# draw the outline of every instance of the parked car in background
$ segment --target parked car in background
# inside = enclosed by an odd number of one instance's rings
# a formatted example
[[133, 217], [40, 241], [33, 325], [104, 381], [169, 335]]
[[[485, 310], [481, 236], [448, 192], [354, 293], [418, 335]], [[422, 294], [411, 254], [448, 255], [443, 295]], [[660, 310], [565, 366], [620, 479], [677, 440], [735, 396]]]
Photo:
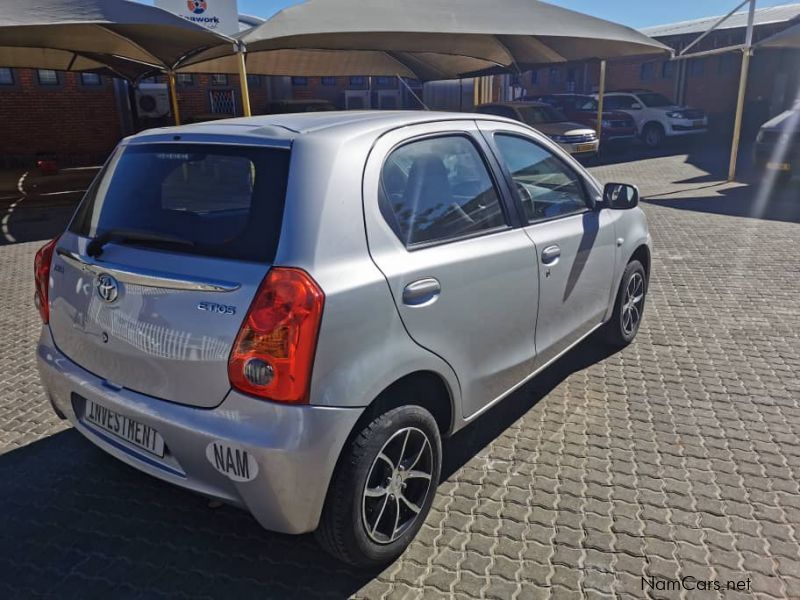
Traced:
[[772, 171], [776, 171], [785, 178], [789, 178], [800, 171], [800, 103], [796, 103], [793, 109], [783, 112], [762, 125], [757, 136], [754, 148], [754, 161], [759, 168]]
[[583, 124], [569, 121], [565, 115], [557, 109], [543, 102], [520, 101], [509, 101], [486, 104], [477, 107], [476, 111], [481, 114], [495, 115], [513, 119], [524, 123], [538, 130], [546, 135], [560, 146], [567, 152], [579, 158], [588, 158], [598, 156], [600, 141], [597, 137], [595, 130], [587, 127]]
[[246, 509], [267, 529], [295, 534], [313, 531], [330, 554], [353, 565], [372, 566], [394, 561], [418, 532], [431, 506], [441, 473], [443, 439], [464, 427], [595, 331], [618, 348], [633, 341], [642, 320], [650, 268], [650, 235], [634, 186], [612, 183], [604, 187], [545, 136], [522, 124], [497, 117], [414, 111], [365, 111], [255, 117], [143, 132], [122, 141], [86, 195], [66, 231], [36, 253], [36, 302], [43, 322], [37, 355], [41, 378], [55, 412], [101, 449], [154, 477]]
[[649, 147], [654, 148], [658, 147], [668, 138], [706, 133], [708, 129], [708, 119], [704, 110], [677, 105], [664, 95], [646, 90], [623, 90], [606, 93], [604, 97], [604, 110], [625, 112], [633, 118], [642, 141]]
[[316, 112], [334, 111], [338, 109], [329, 101], [320, 99], [308, 99], [302, 100], [287, 99], [283, 100], [274, 100], [267, 103], [265, 109], [265, 114], [284, 114], [293, 113]]
[[[540, 96], [530, 97], [524, 99], [546, 103], [561, 111], [569, 120], [579, 123], [596, 130], [598, 110], [598, 100], [590, 95], [576, 94], [552, 94]], [[619, 111], [608, 110], [604, 109], [601, 130], [601, 143], [607, 142], [632, 141], [636, 139], [637, 129], [635, 122], [629, 114]]]

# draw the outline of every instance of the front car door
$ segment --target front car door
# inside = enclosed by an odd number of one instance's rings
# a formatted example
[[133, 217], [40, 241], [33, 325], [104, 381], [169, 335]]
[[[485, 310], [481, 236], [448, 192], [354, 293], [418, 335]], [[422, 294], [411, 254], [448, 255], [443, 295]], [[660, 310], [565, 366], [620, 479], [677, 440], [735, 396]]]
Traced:
[[540, 274], [539, 312], [536, 331], [537, 368], [547, 363], [601, 324], [607, 312], [612, 293], [616, 247], [613, 218], [608, 209], [595, 210], [594, 205], [602, 193], [596, 186], [567, 155], [528, 129], [500, 122], [481, 121], [479, 125], [497, 157], [513, 190], [525, 224], [524, 229], [536, 246], [538, 267]]
[[387, 133], [377, 141], [368, 159], [364, 177], [364, 208], [369, 248], [372, 258], [386, 277], [405, 328], [416, 343], [446, 360], [457, 375], [461, 389], [463, 418], [470, 417], [525, 379], [534, 369], [538, 279], [534, 246], [520, 224], [498, 169], [473, 121], [450, 121], [412, 126]]
[[614, 94], [605, 98], [604, 103], [604, 110], [609, 112], [618, 110], [627, 113], [633, 118], [636, 125], [637, 131], [641, 133], [642, 129], [645, 124], [645, 112], [644, 107], [635, 96], [628, 94]]

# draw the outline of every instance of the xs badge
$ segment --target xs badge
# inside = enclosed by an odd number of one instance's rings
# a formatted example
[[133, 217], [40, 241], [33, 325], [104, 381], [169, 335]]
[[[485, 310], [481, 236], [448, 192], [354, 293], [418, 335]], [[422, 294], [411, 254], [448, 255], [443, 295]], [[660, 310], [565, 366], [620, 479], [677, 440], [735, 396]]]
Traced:
[[197, 307], [198, 310], [228, 316], [232, 316], [236, 314], [236, 308], [237, 307], [208, 302], [200, 302]]

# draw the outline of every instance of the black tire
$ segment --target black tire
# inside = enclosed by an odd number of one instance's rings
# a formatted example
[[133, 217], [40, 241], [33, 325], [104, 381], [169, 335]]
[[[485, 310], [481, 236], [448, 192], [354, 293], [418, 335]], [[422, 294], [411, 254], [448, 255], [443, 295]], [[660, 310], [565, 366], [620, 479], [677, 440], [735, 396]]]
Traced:
[[[364, 568], [377, 567], [391, 562], [401, 555], [417, 533], [429, 511], [438, 486], [441, 468], [441, 441], [436, 421], [428, 411], [418, 406], [403, 406], [389, 411], [375, 418], [358, 432], [344, 450], [332, 479], [318, 529], [314, 534], [321, 546], [334, 557], [351, 565]], [[418, 470], [406, 471], [407, 480], [403, 478], [401, 467], [389, 469], [387, 462], [377, 457], [383, 452], [393, 461], [406, 431], [410, 432], [403, 446], [416, 443], [422, 448], [418, 460]], [[396, 512], [399, 508], [402, 519], [410, 519], [406, 526], [398, 528], [397, 539], [375, 540], [391, 528], [394, 534]], [[402, 488], [398, 496], [388, 492], [383, 496], [366, 496], [367, 484], [372, 491], [379, 488], [379, 481], [387, 491]], [[430, 476], [424, 496], [420, 497], [425, 479], [412, 474], [430, 469]], [[397, 459], [408, 468], [415, 457], [416, 447], [408, 445], [409, 460]], [[406, 492], [419, 510], [416, 514], [409, 505], [399, 500]], [[423, 437], [427, 439], [430, 454], [424, 452]], [[372, 532], [368, 530], [367, 519], [372, 525], [378, 522]], [[394, 474], [388, 477], [380, 470], [390, 471]], [[383, 511], [378, 509], [386, 497]]]
[[[626, 267], [620, 283], [612, 317], [605, 325], [605, 340], [614, 347], [624, 347], [631, 343], [638, 332], [643, 317], [648, 286], [647, 274], [642, 264], [637, 260], [632, 260]], [[628, 295], [630, 289], [634, 289], [635, 296], [638, 296], [638, 285], [633, 281], [637, 276], [641, 284], [641, 300], [633, 305], [638, 314], [635, 326], [631, 327], [629, 319], [633, 310], [626, 316], [626, 305], [629, 300]]]
[[658, 148], [663, 144], [665, 137], [665, 132], [663, 127], [657, 123], [649, 123], [644, 128], [642, 132], [642, 140], [646, 146], [652, 149]]

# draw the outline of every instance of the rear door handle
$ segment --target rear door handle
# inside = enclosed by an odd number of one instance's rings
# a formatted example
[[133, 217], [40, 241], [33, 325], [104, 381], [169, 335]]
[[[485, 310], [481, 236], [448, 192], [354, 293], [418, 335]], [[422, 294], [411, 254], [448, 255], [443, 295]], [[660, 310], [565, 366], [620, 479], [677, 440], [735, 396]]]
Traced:
[[542, 251], [541, 259], [543, 264], [548, 265], [552, 265], [556, 263], [561, 255], [561, 251], [559, 245], [551, 245]]
[[434, 278], [424, 278], [408, 284], [403, 291], [402, 299], [404, 304], [410, 306], [421, 306], [429, 304], [436, 300], [441, 292], [441, 286], [438, 280]]

